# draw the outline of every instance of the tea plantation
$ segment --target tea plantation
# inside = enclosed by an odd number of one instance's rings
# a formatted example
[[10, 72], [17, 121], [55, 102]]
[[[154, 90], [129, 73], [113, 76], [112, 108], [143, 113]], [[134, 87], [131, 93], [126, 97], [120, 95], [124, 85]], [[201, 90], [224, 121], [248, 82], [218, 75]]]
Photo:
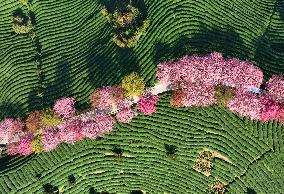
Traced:
[[[229, 57], [237, 57], [243, 60], [250, 60], [263, 70], [266, 81], [273, 74], [284, 74], [284, 1], [278, 0], [138, 0], [140, 8], [150, 21], [150, 26], [134, 48], [124, 49], [118, 47], [111, 41], [112, 29], [101, 12], [104, 2], [99, 0], [30, 0], [31, 8], [34, 15], [34, 39], [14, 33], [12, 27], [12, 14], [19, 8], [24, 6], [17, 0], [1, 0], [0, 8], [0, 118], [11, 117], [24, 117], [31, 111], [52, 106], [53, 101], [63, 96], [74, 96], [78, 101], [80, 111], [89, 107], [89, 97], [95, 88], [119, 83], [124, 75], [134, 71], [138, 72], [149, 85], [155, 83], [157, 66], [159, 62], [179, 57], [188, 54], [204, 54], [214, 51], [218, 51]], [[105, 191], [121, 194], [127, 194], [134, 190], [142, 190], [150, 194], [169, 194], [206, 193], [208, 186], [218, 179], [227, 184], [227, 193], [246, 193], [250, 188], [259, 194], [266, 193], [273, 194], [284, 193], [284, 126], [277, 121], [263, 123], [239, 116], [218, 105], [201, 108], [174, 108], [169, 105], [170, 92], [160, 95], [156, 113], [150, 116], [141, 114], [128, 124], [117, 124], [114, 131], [97, 140], [83, 140], [73, 145], [62, 144], [55, 150], [49, 153], [34, 154], [29, 156], [6, 156], [0, 158], [0, 194], [44, 193], [43, 186], [48, 183], [58, 186], [64, 193], [88, 193], [92, 186], [98, 191]], [[210, 149], [226, 158], [222, 160], [217, 158], [213, 160], [211, 176], [207, 177], [193, 169], [196, 158], [203, 149]], [[108, 157], [115, 145], [123, 150], [123, 157]], [[168, 156], [165, 149], [165, 144], [177, 146], [174, 158]], [[68, 175], [75, 175], [76, 184], [69, 184]]]

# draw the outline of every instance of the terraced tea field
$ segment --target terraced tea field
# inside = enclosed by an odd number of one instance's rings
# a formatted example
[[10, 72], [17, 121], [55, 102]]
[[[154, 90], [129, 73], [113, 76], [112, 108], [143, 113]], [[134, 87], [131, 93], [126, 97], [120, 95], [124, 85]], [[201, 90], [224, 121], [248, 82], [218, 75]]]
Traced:
[[[51, 106], [55, 100], [62, 96], [74, 96], [79, 102], [79, 108], [83, 109], [89, 106], [88, 97], [95, 88], [120, 82], [123, 76], [132, 71], [138, 71], [150, 85], [155, 82], [156, 65], [161, 61], [188, 54], [203, 54], [215, 51], [222, 52], [225, 56], [236, 57], [252, 61], [264, 71], [266, 80], [273, 74], [284, 74], [284, 2], [280, 0], [162, 0], [145, 0], [140, 3], [151, 22], [147, 31], [134, 49], [119, 49], [111, 40], [112, 29], [100, 12], [103, 4], [98, 0], [52, 0], [44, 1], [32, 0], [32, 10], [35, 15], [35, 27], [36, 39], [15, 35], [11, 27], [12, 14], [21, 4], [16, 0], [2, 0], [0, 4], [0, 118], [9, 117], [23, 117], [33, 110]], [[43, 193], [43, 184], [50, 183], [64, 189], [64, 193], [88, 193], [91, 185], [98, 190], [126, 194], [138, 189], [155, 194], [166, 193], [171, 194], [204, 193], [208, 187], [217, 178], [228, 184], [226, 193], [246, 193], [248, 187], [259, 193], [284, 193], [284, 126], [276, 121], [264, 123], [249, 120], [218, 106], [212, 106], [205, 108], [172, 108], [169, 104], [169, 93], [161, 94], [156, 113], [150, 116], [139, 115], [129, 124], [117, 124], [114, 131], [97, 140], [85, 140], [72, 145], [62, 144], [55, 150], [49, 153], [27, 156], [4, 157], [0, 159], [0, 194]], [[206, 148], [215, 151], [227, 158], [230, 162], [214, 158], [211, 176], [207, 177], [192, 169], [199, 152]], [[110, 152], [114, 145], [120, 146], [124, 151], [125, 157], [119, 158], [108, 157], [104, 155]], [[164, 144], [177, 145], [176, 157], [172, 159], [167, 156]], [[69, 185], [67, 177], [73, 173], [77, 180], [75, 185]], [[42, 78], [37, 73], [39, 68], [42, 72]], [[41, 178], [37, 178], [36, 174], [42, 174]]]

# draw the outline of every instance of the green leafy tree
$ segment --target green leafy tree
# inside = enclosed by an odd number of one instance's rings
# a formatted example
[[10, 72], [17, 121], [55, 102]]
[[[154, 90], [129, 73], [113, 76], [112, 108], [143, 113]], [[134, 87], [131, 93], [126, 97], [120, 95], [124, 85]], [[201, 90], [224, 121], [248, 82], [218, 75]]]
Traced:
[[136, 73], [134, 72], [124, 77], [121, 83], [121, 87], [125, 90], [125, 97], [134, 96], [140, 96], [144, 91], [145, 87], [145, 83], [142, 77], [141, 77]]

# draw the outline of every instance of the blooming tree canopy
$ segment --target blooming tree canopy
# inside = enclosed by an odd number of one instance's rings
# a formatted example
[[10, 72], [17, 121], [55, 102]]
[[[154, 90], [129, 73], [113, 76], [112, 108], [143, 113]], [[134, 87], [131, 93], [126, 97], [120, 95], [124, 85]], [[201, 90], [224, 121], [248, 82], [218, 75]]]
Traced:
[[145, 88], [145, 84], [143, 78], [138, 75], [138, 74], [134, 72], [126, 76], [122, 79], [121, 85], [122, 87], [125, 91], [125, 97], [134, 96], [139, 96], [143, 93]]
[[67, 118], [74, 115], [75, 113], [75, 107], [74, 107], [76, 100], [75, 102], [75, 98], [71, 97], [63, 97], [55, 102], [53, 109], [55, 113], [62, 117]]
[[47, 128], [43, 129], [41, 138], [44, 151], [48, 152], [56, 148], [57, 146], [60, 142], [59, 130], [56, 128]]
[[82, 132], [82, 122], [79, 120], [75, 120], [71, 121], [67, 121], [63, 122], [58, 126], [59, 130], [59, 132], [60, 140], [64, 142], [73, 144], [77, 141], [81, 140], [85, 137], [84, 136]]
[[90, 100], [93, 108], [102, 109], [110, 109], [112, 105], [118, 103], [124, 99], [124, 91], [121, 86], [115, 85], [113, 86], [108, 86], [100, 88], [95, 90], [90, 97]]
[[200, 83], [187, 83], [187, 87], [183, 90], [185, 95], [183, 104], [186, 106], [207, 106], [216, 103], [216, 100], [214, 96], [214, 86], [212, 85], [208, 85]]
[[149, 93], [147, 94], [142, 96], [139, 101], [138, 104], [138, 110], [142, 112], [146, 115], [148, 115], [153, 114], [156, 110], [156, 108], [155, 108], [158, 102], [158, 97], [157, 95], [153, 95]]
[[278, 101], [283, 102], [284, 98], [284, 77], [282, 76], [277, 75], [273, 75], [268, 81], [266, 84], [266, 89], [267, 89], [269, 94], [271, 95], [274, 100]]

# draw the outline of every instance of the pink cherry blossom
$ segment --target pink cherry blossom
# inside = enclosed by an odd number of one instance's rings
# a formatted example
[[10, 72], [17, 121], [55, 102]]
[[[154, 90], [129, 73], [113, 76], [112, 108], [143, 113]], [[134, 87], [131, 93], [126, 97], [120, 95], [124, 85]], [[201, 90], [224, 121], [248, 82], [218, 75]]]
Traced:
[[16, 119], [8, 118], [0, 122], [0, 142], [7, 143], [8, 141], [11, 142], [15, 142], [19, 140], [19, 136], [21, 136], [23, 132], [23, 130], [22, 132], [24, 126], [23, 122], [19, 119]]
[[111, 115], [105, 114], [100, 114], [96, 115], [96, 120], [95, 118], [96, 124], [96, 128], [99, 132], [101, 134], [106, 133], [112, 131], [112, 128], [113, 130], [115, 124], [115, 120]]
[[75, 107], [74, 107], [76, 100], [75, 102], [75, 98], [71, 97], [64, 97], [56, 101], [53, 108], [54, 112], [60, 116], [64, 117], [65, 118], [72, 116], [75, 114]]
[[18, 142], [9, 142], [7, 145], [7, 151], [8, 155], [17, 155], [15, 154], [27, 155], [32, 154], [32, 146], [33, 134], [31, 133], [29, 133], [22, 136], [21, 137]]
[[279, 112], [280, 106], [270, 98], [268, 96], [264, 98], [263, 97], [262, 104], [264, 104], [264, 106], [262, 110], [261, 111], [261, 119], [259, 119], [263, 122], [269, 121], [277, 119], [278, 114]]
[[227, 106], [231, 111], [236, 112], [243, 116], [247, 116], [253, 119], [257, 120], [261, 120], [261, 111], [264, 110], [265, 110], [265, 104], [263, 103], [264, 97], [258, 94], [246, 91], [242, 89], [238, 89], [235, 96], [227, 103]]
[[61, 141], [68, 143], [74, 144], [76, 142], [83, 139], [84, 137], [83, 133], [82, 132], [82, 124], [80, 120], [76, 120], [72, 121], [66, 121], [61, 124], [58, 126], [59, 130], [59, 134]]
[[10, 155], [15, 155], [19, 153], [19, 142], [9, 142], [7, 145], [7, 154]]
[[155, 106], [156, 106], [158, 101], [158, 97], [157, 95], [153, 95], [149, 93], [141, 97], [138, 103], [138, 110], [142, 112], [146, 115], [148, 115], [153, 114], [156, 110]]
[[84, 121], [82, 125], [82, 132], [84, 135], [85, 136], [91, 139], [95, 139], [100, 136], [101, 136], [106, 133], [111, 131], [113, 128], [115, 124], [115, 121], [113, 117], [107, 114], [97, 114], [94, 119], [91, 119], [87, 121]]
[[200, 83], [187, 83], [187, 87], [183, 90], [185, 96], [184, 97], [183, 104], [186, 106], [208, 106], [213, 104], [216, 103], [216, 100], [214, 96], [214, 86], [212, 85], [208, 85]]
[[24, 126], [23, 122], [19, 119], [16, 119], [8, 118], [0, 122], [0, 131], [1, 131], [5, 133], [13, 134], [16, 133], [21, 132]]
[[57, 128], [45, 128], [44, 130], [43, 128], [42, 135], [42, 139], [43, 149], [47, 152], [54, 150], [60, 142], [60, 140], [59, 133]]
[[282, 76], [277, 75], [273, 75], [268, 81], [266, 84], [266, 89], [267, 89], [269, 94], [271, 95], [274, 100], [279, 101], [283, 101], [284, 99], [284, 77]]
[[32, 133], [28, 133], [30, 134], [27, 134], [21, 138], [20, 143], [19, 141], [18, 153], [22, 155], [28, 155], [32, 153], [33, 152], [32, 149], [33, 134]]
[[187, 56], [187, 55], [179, 59], [175, 62], [165, 62], [158, 64], [158, 70], [156, 75], [159, 80], [164, 83], [171, 84], [175, 82], [183, 81], [190, 82], [202, 82], [207, 85], [216, 85], [221, 83], [225, 83], [229, 86], [247, 88], [256, 87], [260, 87], [263, 80], [263, 74], [260, 68], [259, 68], [248, 61], [242, 61], [236, 58], [228, 59], [223, 58], [221, 53], [214, 52], [212, 53], [201, 57], [196, 55]]
[[116, 113], [116, 118], [118, 122], [124, 123], [128, 123], [131, 122], [131, 121], [134, 117], [138, 115], [137, 112], [134, 111], [130, 108], [125, 108], [120, 110], [119, 110], [117, 114]]

